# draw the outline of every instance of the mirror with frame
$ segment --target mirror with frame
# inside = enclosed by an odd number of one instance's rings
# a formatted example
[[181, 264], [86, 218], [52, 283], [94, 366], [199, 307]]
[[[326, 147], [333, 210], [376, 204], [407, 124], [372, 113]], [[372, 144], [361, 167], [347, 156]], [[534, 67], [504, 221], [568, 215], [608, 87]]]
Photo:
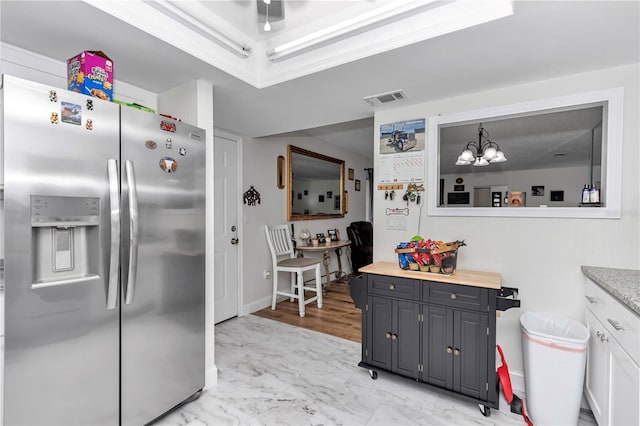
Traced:
[[[428, 214], [436, 216], [512, 216], [535, 217], [620, 217], [620, 182], [622, 99], [622, 89], [611, 89], [488, 109], [429, 118], [429, 140], [436, 142], [429, 144], [429, 187], [433, 188], [428, 197]], [[482, 161], [482, 152], [490, 146], [502, 151], [507, 161], [491, 161], [482, 167], [473, 164]], [[599, 188], [599, 202], [583, 203], [582, 192], [586, 184]], [[463, 155], [465, 148], [470, 150]]]
[[344, 217], [345, 212], [344, 191], [344, 184], [345, 162], [341, 160], [294, 146], [288, 145], [288, 205], [287, 212], [289, 221], [335, 218]]

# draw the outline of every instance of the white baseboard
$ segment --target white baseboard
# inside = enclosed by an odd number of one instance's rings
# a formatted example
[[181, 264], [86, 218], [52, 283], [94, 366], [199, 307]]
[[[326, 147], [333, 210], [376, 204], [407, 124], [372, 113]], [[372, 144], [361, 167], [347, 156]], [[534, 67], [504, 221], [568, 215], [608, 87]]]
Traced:
[[519, 371], [510, 371], [510, 375], [513, 392], [519, 395], [524, 395], [525, 391], [525, 387], [524, 376], [523, 372]]
[[216, 386], [218, 381], [218, 370], [216, 366], [215, 365], [209, 368], [208, 368], [206, 372], [205, 373], [205, 383], [204, 390], [209, 389]]
[[[242, 311], [238, 316], [245, 316], [271, 306], [272, 297], [268, 296], [259, 300], [243, 306]], [[277, 302], [279, 302], [290, 299], [287, 296], [277, 296]]]
[[271, 306], [272, 297], [268, 295], [268, 297], [260, 299], [256, 301], [242, 306], [242, 311], [239, 316], [245, 316], [258, 311], [267, 307]]

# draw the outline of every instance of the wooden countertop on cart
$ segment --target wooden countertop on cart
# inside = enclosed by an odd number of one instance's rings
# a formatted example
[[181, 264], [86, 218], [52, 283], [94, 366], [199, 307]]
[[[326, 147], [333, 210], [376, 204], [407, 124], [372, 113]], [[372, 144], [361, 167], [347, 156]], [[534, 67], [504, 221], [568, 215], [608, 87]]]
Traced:
[[433, 281], [471, 286], [494, 289], [501, 289], [501, 274], [490, 272], [474, 271], [457, 269], [453, 274], [449, 275], [419, 271], [405, 270], [401, 269], [397, 262], [380, 261], [365, 266], [359, 269], [359, 272], [405, 278]]

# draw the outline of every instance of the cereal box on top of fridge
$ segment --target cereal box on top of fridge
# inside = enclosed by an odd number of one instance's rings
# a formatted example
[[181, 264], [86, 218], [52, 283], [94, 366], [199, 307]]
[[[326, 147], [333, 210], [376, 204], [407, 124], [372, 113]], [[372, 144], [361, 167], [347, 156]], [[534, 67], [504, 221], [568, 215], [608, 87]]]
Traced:
[[67, 68], [68, 88], [69, 90], [96, 97], [105, 100], [111, 101], [113, 96], [113, 61], [101, 51], [84, 51], [67, 61]]

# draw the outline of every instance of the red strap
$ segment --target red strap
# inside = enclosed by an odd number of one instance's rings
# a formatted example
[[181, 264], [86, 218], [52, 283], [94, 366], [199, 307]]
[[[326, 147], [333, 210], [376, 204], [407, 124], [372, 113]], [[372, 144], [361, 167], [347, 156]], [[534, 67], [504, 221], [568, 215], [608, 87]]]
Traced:
[[528, 417], [525, 412], [525, 407], [524, 400], [521, 401], [522, 405], [522, 416], [525, 422], [528, 426], [533, 426], [533, 424]]
[[500, 345], [496, 345], [496, 346], [501, 358], [501, 361], [503, 365], [506, 364], [505, 358], [501, 347]]

